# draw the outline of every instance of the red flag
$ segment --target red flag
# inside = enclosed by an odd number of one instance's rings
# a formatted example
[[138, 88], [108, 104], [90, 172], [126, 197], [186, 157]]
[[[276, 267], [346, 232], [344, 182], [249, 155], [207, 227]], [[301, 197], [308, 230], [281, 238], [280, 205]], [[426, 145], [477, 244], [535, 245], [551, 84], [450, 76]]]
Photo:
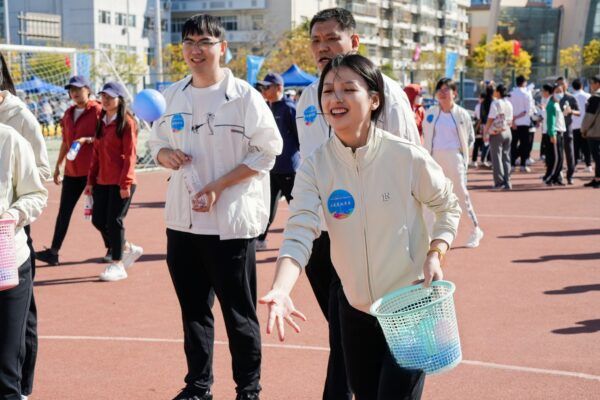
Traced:
[[65, 59], [65, 65], [70, 68], [71, 68], [71, 61], [69, 56], [66, 56]]
[[420, 58], [421, 50], [420, 46], [417, 44], [414, 51], [412, 59], [413, 62], [418, 62]]
[[513, 42], [513, 55], [516, 57], [518, 57], [520, 53], [521, 48], [521, 44], [519, 41], [515, 40]]

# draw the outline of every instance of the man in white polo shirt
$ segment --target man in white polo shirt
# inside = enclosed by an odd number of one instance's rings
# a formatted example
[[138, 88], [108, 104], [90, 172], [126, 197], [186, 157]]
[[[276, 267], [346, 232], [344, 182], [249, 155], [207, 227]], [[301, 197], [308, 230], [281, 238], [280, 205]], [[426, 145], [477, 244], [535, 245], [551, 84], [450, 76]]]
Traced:
[[526, 163], [530, 156], [532, 146], [531, 142], [533, 138], [529, 131], [531, 123], [530, 117], [534, 109], [534, 102], [530, 92], [526, 88], [527, 82], [524, 76], [521, 75], [516, 78], [516, 85], [513, 89], [510, 94], [509, 100], [513, 107], [513, 120], [511, 150], [511, 165], [514, 170], [516, 163], [516, 159], [520, 157], [520, 172], [531, 172]]

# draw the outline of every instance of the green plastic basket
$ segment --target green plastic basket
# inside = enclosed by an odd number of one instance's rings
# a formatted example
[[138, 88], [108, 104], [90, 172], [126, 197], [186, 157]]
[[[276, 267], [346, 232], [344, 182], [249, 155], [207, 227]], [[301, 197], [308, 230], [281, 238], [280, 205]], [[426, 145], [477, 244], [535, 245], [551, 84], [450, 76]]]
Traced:
[[422, 369], [428, 374], [442, 373], [451, 369], [458, 365], [462, 359], [462, 354], [453, 298], [455, 286], [451, 281], [435, 281], [429, 288], [425, 288], [420, 284], [399, 289], [382, 297], [371, 306], [370, 313], [378, 319], [391, 352], [400, 366], [413, 369]]

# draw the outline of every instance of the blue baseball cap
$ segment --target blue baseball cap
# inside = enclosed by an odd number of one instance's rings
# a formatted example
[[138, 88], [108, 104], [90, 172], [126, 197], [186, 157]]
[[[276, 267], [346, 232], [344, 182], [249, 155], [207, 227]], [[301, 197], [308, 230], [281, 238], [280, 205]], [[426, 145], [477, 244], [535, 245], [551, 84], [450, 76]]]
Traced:
[[65, 89], [69, 90], [71, 86], [79, 88], [86, 87], [90, 88], [90, 84], [88, 80], [83, 76], [79, 75], [75, 75], [69, 79], [69, 81], [67, 85], [65, 85]]
[[257, 83], [263, 86], [269, 86], [273, 84], [284, 86], [284, 81], [281, 75], [280, 75], [276, 73], [269, 73], [264, 77], [265, 78]]
[[104, 93], [114, 98], [115, 97], [127, 97], [127, 95], [125, 89], [120, 83], [116, 82], [112, 81], [114, 82], [108, 82], [104, 85], [99, 93], [100, 94]]

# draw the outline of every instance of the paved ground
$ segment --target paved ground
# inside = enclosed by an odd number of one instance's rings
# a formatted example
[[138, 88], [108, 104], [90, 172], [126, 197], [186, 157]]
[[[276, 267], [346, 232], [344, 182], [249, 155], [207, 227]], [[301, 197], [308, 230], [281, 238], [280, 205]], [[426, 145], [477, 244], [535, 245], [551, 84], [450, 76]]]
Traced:
[[[515, 174], [513, 192], [490, 192], [491, 177], [489, 171], [470, 172], [471, 193], [485, 236], [479, 249], [462, 248], [468, 233], [468, 222], [464, 222], [454, 248], [447, 258], [446, 277], [457, 284], [456, 303], [465, 361], [451, 372], [427, 379], [424, 399], [600, 399], [600, 191], [581, 187], [587, 174], [578, 173], [575, 187], [547, 188], [540, 184], [538, 172], [527, 175]], [[39, 306], [40, 353], [33, 399], [171, 399], [183, 385], [185, 370], [179, 310], [166, 267], [163, 210], [167, 174], [161, 171], [139, 175], [139, 187], [126, 222], [128, 239], [145, 247], [145, 254], [131, 270], [128, 280], [115, 283], [98, 283], [97, 276], [105, 267], [97, 262], [103, 252], [99, 235], [83, 217], [83, 204], [78, 204], [61, 256], [61, 267], [39, 267], [35, 290]], [[293, 293], [298, 307], [310, 318], [299, 335], [290, 334], [283, 345], [276, 338], [264, 336], [263, 400], [319, 400], [328, 356], [327, 328], [304, 276]], [[224, 327], [216, 305], [215, 399], [234, 399], [234, 389]], [[259, 293], [265, 293], [270, 285], [287, 210], [283, 204], [270, 236], [270, 250], [258, 254]], [[32, 226], [36, 248], [50, 244], [60, 191], [50, 183], [50, 203], [42, 218]], [[265, 309], [259, 308], [260, 322], [265, 323]]]

